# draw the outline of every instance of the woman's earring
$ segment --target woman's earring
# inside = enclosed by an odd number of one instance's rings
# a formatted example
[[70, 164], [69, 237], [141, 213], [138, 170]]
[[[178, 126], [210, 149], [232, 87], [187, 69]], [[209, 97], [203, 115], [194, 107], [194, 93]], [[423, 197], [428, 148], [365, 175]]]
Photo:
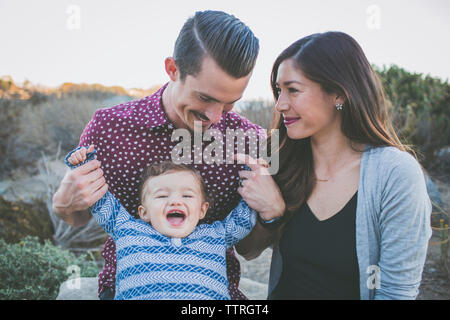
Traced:
[[339, 103], [338, 102], [335, 106], [337, 110], [342, 110], [343, 108], [343, 104]]

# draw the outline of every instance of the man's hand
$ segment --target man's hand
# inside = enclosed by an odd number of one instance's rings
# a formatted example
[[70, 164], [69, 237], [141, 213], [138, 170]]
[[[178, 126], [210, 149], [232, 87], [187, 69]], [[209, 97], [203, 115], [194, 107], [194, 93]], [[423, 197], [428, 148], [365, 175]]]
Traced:
[[100, 168], [101, 164], [99, 160], [92, 160], [84, 165], [67, 172], [53, 198], [53, 209], [56, 214], [61, 217], [64, 221], [73, 226], [81, 226], [87, 223], [90, 218], [90, 214], [86, 210], [102, 197], [108, 191], [108, 186], [103, 175], [103, 170]]

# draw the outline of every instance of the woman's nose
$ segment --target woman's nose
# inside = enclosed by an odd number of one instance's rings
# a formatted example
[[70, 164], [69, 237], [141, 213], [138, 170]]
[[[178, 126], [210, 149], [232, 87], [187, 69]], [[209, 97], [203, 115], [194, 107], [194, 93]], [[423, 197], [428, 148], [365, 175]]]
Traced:
[[277, 100], [275, 107], [276, 110], [281, 113], [282, 112], [286, 111], [289, 109], [289, 105], [288, 101], [285, 97], [283, 93], [280, 93], [280, 94]]

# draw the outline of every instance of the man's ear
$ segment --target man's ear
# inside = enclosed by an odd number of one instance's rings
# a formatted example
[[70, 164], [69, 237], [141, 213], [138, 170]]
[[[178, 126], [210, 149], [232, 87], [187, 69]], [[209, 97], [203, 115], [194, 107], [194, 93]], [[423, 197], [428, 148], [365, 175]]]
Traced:
[[203, 202], [202, 206], [201, 207], [201, 212], [199, 217], [199, 221], [200, 220], [204, 218], [209, 207], [209, 202]]
[[179, 77], [179, 70], [175, 60], [173, 57], [169, 57], [165, 59], [165, 68], [166, 72], [169, 76], [169, 77], [172, 81], [176, 81]]

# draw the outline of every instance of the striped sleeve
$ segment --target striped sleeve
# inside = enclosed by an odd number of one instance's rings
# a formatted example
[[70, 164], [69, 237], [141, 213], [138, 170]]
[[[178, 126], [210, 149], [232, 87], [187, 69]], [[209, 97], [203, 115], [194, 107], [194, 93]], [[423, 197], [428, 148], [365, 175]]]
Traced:
[[225, 236], [225, 242], [227, 247], [231, 247], [241, 240], [247, 236], [256, 224], [256, 211], [250, 208], [247, 203], [243, 199], [239, 203], [230, 213], [224, 220], [220, 222], [222, 224]]
[[[111, 192], [107, 191], [105, 195], [94, 204], [94, 205], [89, 208], [94, 218], [101, 227], [112, 237], [113, 237], [116, 226], [117, 225], [122, 222], [128, 220], [132, 217], [114, 196]], [[95, 148], [94, 151], [86, 154], [86, 160], [76, 165], [72, 165], [68, 160], [71, 154], [84, 147], [78, 147], [66, 155], [65, 160], [66, 165], [72, 170], [87, 163], [88, 162], [96, 158], [96, 152]]]

